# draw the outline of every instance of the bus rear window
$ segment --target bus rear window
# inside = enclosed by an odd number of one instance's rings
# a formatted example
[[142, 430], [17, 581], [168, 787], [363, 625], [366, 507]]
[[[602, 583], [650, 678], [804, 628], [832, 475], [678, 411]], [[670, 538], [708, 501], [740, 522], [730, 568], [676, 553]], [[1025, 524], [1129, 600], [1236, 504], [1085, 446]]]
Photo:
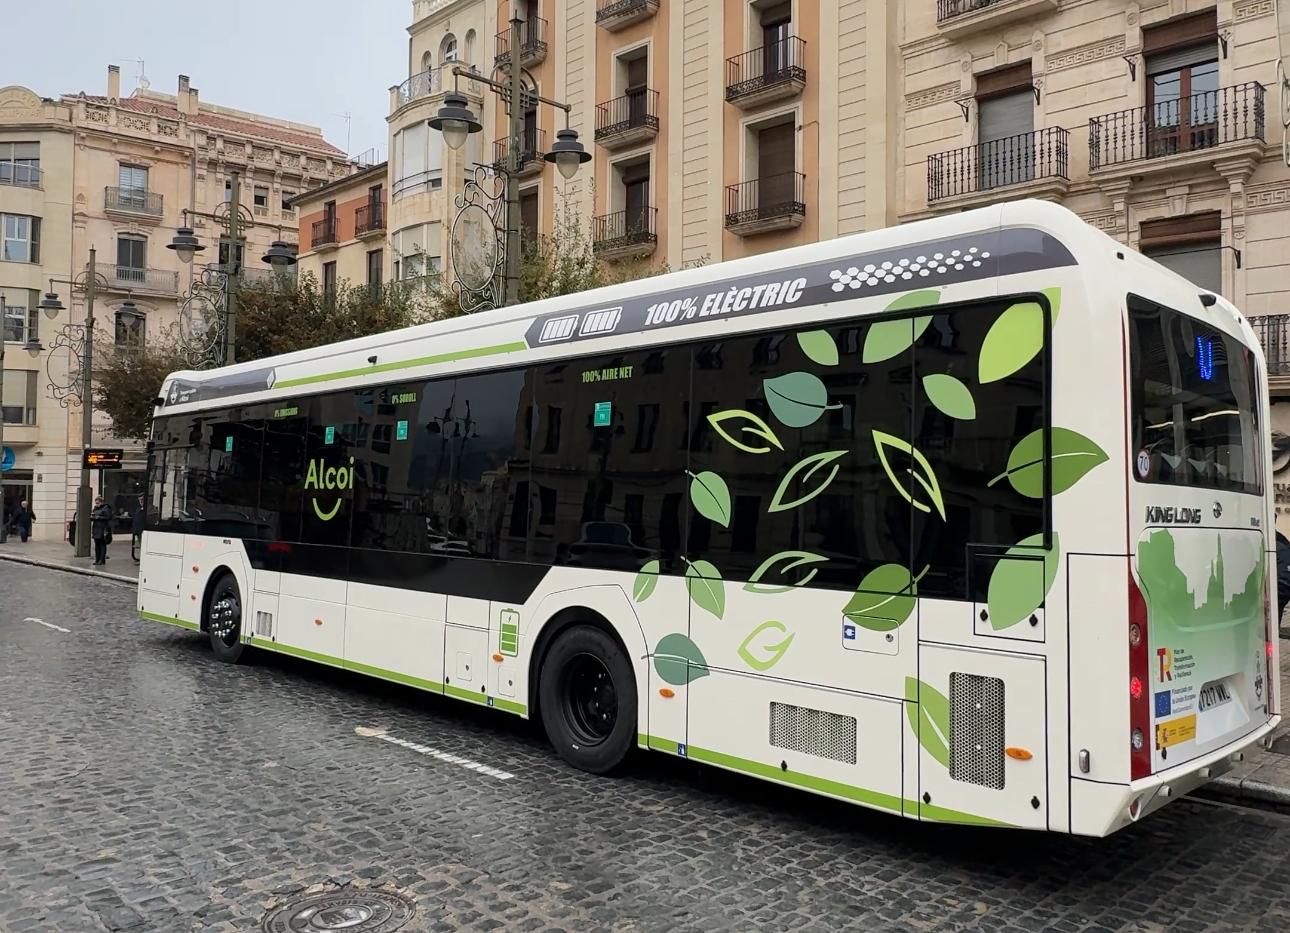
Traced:
[[1256, 494], [1261, 492], [1258, 398], [1252, 354], [1240, 341], [1195, 319], [1136, 296], [1129, 296], [1130, 344], [1134, 474], [1140, 481]]

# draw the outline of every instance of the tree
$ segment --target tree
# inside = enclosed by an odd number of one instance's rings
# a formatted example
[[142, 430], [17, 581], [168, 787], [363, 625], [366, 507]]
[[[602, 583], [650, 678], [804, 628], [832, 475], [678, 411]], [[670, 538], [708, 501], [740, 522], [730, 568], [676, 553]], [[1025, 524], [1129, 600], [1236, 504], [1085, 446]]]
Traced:
[[96, 338], [94, 352], [93, 395], [96, 408], [111, 417], [113, 433], [120, 438], [145, 439], [148, 434], [155, 401], [167, 376], [173, 372], [190, 368], [173, 328], [140, 347], [120, 345], [106, 338]]

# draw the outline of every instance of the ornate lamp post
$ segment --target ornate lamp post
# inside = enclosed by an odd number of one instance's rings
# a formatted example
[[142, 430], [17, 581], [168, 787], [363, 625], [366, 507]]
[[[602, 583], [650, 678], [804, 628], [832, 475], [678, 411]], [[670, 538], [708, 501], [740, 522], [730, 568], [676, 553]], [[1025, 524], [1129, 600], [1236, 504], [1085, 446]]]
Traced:
[[[4, 441], [4, 424], [3, 409], [4, 405], [3, 388], [5, 369], [5, 335], [0, 331], [0, 461], [3, 461]], [[4, 481], [3, 466], [0, 462], [0, 543], [4, 543], [7, 539], [8, 520], [3, 514], [4, 492]], [[43, 348], [36, 337], [29, 334], [24, 346], [33, 359], [38, 357]], [[0, 327], [2, 327], [5, 317], [5, 297], [0, 293]]]

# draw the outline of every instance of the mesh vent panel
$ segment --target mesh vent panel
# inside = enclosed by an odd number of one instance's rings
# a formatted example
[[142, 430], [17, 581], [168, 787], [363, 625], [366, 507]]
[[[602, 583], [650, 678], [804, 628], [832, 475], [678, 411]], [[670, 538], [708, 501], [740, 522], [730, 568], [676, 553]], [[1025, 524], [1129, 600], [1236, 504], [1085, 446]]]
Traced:
[[769, 741], [772, 746], [851, 764], [856, 764], [857, 744], [857, 718], [796, 705], [772, 702], [770, 708]]
[[998, 678], [954, 672], [950, 676], [950, 777], [955, 780], [997, 789], [1004, 788], [1005, 756], [1004, 732], [1005, 716], [1004, 682]]
[[272, 625], [272, 614], [261, 611], [256, 611], [255, 636], [268, 638], [273, 636]]

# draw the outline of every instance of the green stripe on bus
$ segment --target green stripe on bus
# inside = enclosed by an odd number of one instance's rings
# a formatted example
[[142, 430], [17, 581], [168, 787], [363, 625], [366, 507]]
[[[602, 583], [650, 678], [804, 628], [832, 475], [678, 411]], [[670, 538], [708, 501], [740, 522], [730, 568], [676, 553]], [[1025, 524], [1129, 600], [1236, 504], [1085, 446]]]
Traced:
[[282, 389], [422, 366], [459, 361], [513, 352], [528, 349], [528, 345], [522, 341], [514, 342], [470, 349], [387, 363], [317, 375], [279, 381], [274, 384], [273, 389]]
[[176, 626], [193, 631], [200, 631], [200, 627], [198, 623], [186, 621], [178, 618], [139, 610], [138, 613], [139, 619], [164, 623]]
[[340, 658], [256, 637], [252, 637], [251, 644], [256, 647], [340, 668], [344, 668], [344, 663]]
[[343, 663], [345, 669], [366, 675], [412, 687], [432, 692], [443, 693], [443, 684], [380, 668], [356, 662], [347, 661]]

